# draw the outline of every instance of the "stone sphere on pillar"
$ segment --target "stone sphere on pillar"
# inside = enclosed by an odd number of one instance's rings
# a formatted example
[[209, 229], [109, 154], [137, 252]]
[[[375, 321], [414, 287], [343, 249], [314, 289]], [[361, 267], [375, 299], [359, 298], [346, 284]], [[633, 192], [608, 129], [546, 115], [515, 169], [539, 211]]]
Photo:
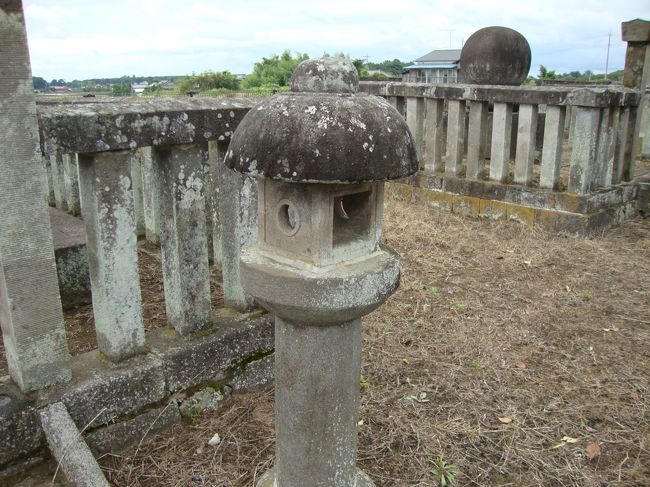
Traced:
[[460, 73], [463, 83], [518, 86], [527, 78], [531, 63], [531, 49], [525, 37], [517, 31], [506, 27], [496, 26], [483, 28], [473, 33], [465, 43], [461, 52], [460, 63]]

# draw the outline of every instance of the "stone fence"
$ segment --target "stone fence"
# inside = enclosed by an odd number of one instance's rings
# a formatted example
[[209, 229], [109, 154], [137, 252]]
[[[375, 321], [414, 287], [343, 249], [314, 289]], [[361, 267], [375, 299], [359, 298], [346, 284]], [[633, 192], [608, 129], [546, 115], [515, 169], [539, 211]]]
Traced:
[[421, 160], [421, 173], [403, 182], [414, 188], [400, 188], [401, 196], [412, 201], [465, 214], [495, 218], [511, 217], [529, 224], [541, 224], [548, 229], [590, 234], [617, 223], [632, 214], [638, 187], [628, 184], [634, 177], [633, 141], [638, 107], [642, 97], [637, 90], [619, 87], [595, 88], [569, 87], [520, 87], [458, 84], [454, 85], [426, 85], [414, 83], [364, 82], [361, 87], [363, 91], [387, 98], [406, 118], [416, 140]]

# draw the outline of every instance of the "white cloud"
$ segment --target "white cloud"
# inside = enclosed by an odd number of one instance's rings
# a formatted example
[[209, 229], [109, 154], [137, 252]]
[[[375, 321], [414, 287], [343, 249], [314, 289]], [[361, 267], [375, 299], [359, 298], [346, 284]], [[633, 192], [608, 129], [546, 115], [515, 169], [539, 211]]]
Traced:
[[209, 69], [248, 73], [259, 58], [288, 49], [317, 56], [325, 52], [343, 51], [354, 57], [368, 57], [372, 61], [397, 58], [408, 61], [436, 48], [448, 48], [450, 42], [455, 49], [477, 29], [491, 25], [503, 25], [519, 30], [530, 42], [533, 55], [532, 71], [536, 73], [539, 63], [560, 71], [604, 70], [608, 32], [612, 32], [610, 70], [623, 68], [625, 45], [620, 39], [620, 22], [639, 17], [649, 17], [650, 11], [647, 0], [590, 0], [547, 0], [543, 2], [458, 0], [454, 1], [394, 0], [337, 0], [310, 2], [287, 0], [274, 1], [250, 0], [245, 2], [156, 0], [96, 2], [85, 0], [24, 0], [34, 75], [48, 77], [78, 78], [118, 76], [128, 73], [142, 75], [182, 74]]

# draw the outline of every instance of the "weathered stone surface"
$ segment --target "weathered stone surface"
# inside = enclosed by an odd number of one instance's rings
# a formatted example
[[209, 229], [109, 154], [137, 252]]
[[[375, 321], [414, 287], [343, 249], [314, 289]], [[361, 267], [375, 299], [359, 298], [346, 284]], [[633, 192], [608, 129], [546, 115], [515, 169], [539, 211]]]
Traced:
[[217, 330], [211, 334], [202, 333], [198, 336], [180, 339], [168, 330], [154, 330], [148, 336], [148, 342], [153, 353], [162, 361], [167, 379], [167, 387], [170, 392], [174, 392], [203, 384], [209, 385], [224, 380], [229, 373], [229, 369], [257, 354], [265, 353], [273, 350], [273, 336], [272, 317], [265, 315], [254, 320], [238, 322], [233, 319], [229, 321], [219, 320]]
[[579, 88], [580, 95], [570, 96], [577, 88], [557, 86], [546, 86], [540, 87], [518, 86], [478, 85], [473, 84], [431, 85], [419, 83], [360, 82], [360, 92], [386, 97], [396, 96], [405, 97], [421, 97], [438, 99], [497, 102], [504, 103], [516, 103], [562, 105], [578, 105], [598, 107], [611, 106], [637, 106], [641, 99], [638, 91], [632, 89], [610, 86], [606, 88]]
[[40, 411], [41, 423], [51, 451], [59, 463], [63, 472], [70, 483], [76, 487], [106, 487], [110, 485], [106, 480], [98, 464], [81, 436], [79, 431], [62, 403], [58, 402]]
[[39, 105], [39, 124], [43, 153], [50, 154], [60, 151], [67, 153], [88, 153], [131, 149], [161, 145], [185, 144], [215, 140], [229, 140], [237, 125], [253, 104], [253, 100], [237, 98], [224, 100], [205, 98], [190, 98], [186, 99], [142, 99], [128, 102], [44, 105]]
[[626, 42], [650, 42], [650, 21], [637, 18], [633, 20], [625, 22], [622, 22], [621, 26], [622, 30], [622, 40]]
[[232, 390], [231, 386], [215, 387], [208, 386], [198, 391], [186, 398], [181, 400], [184, 394], [177, 398], [181, 401], [178, 408], [181, 416], [194, 420], [201, 414], [205, 412], [209, 412], [218, 410], [225, 399], [230, 396]]
[[460, 75], [464, 82], [479, 84], [519, 86], [527, 77], [531, 62], [531, 52], [530, 47], [525, 37], [515, 30], [506, 27], [496, 26], [483, 28], [473, 33], [464, 44], [461, 53], [460, 64], [461, 70]]
[[110, 423], [125, 415], [133, 413], [142, 408], [162, 400], [167, 395], [163, 364], [154, 354], [140, 355], [124, 361], [119, 364], [114, 364], [99, 355], [95, 350], [74, 357], [72, 363], [73, 381], [70, 385], [53, 387], [38, 394], [38, 405], [49, 404], [56, 400], [62, 401], [80, 430], [87, 426], [91, 429]]
[[275, 356], [271, 354], [260, 359], [249, 362], [244, 365], [240, 368], [234, 370], [229, 382], [234, 391], [245, 391], [265, 388], [273, 384], [274, 378], [274, 370]]
[[15, 382], [25, 391], [35, 390], [53, 383], [70, 379], [68, 352], [60, 300], [48, 210], [46, 205], [47, 183], [41, 155], [38, 150], [37, 120], [22, 4], [21, 0], [8, 0], [0, 4], [0, 180], [0, 322], [9, 371]]
[[142, 305], [137, 260], [137, 244], [135, 214], [130, 169], [131, 151], [115, 151], [110, 153], [80, 154], [80, 178], [83, 201], [83, 216], [85, 224], [94, 318], [99, 350], [112, 360], [118, 361], [141, 352], [144, 347], [144, 328], [142, 322]]
[[354, 93], [358, 91], [358, 75], [356, 67], [348, 60], [337, 58], [322, 58], [302, 61], [294, 71], [291, 80], [291, 91], [296, 92], [349, 93]]
[[164, 405], [151, 409], [130, 419], [122, 421], [99, 428], [89, 432], [84, 435], [86, 443], [96, 454], [111, 453], [118, 453], [133, 445], [137, 445], [158, 433], [168, 430], [174, 425], [181, 421], [178, 407], [175, 402], [171, 401]]
[[36, 451], [43, 446], [43, 437], [38, 418], [38, 414], [26, 398], [11, 382], [0, 384], [0, 439], [0, 469], [4, 468], [4, 466]]
[[153, 155], [158, 179], [161, 225], [161, 248], [167, 320], [183, 335], [197, 331], [208, 324], [211, 319], [211, 305], [204, 188], [204, 172], [203, 165], [207, 159], [207, 144], [190, 144], [154, 148]]
[[59, 287], [63, 309], [91, 302], [91, 295], [89, 269], [83, 221], [57, 209], [50, 208], [50, 216]]
[[240, 124], [231, 142], [225, 161], [228, 167], [255, 176], [287, 181], [338, 182], [349, 182], [393, 179], [413, 174], [419, 168], [413, 139], [404, 120], [390, 104], [383, 99], [362, 94], [333, 95], [308, 93], [287, 93], [273, 96], [254, 107]]

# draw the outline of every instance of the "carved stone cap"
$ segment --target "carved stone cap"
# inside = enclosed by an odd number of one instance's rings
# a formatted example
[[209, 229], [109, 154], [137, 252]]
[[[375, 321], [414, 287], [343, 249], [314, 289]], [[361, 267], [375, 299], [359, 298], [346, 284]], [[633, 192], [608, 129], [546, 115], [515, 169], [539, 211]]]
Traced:
[[278, 180], [299, 182], [344, 183], [402, 178], [418, 171], [418, 162], [412, 136], [400, 114], [385, 99], [363, 94], [338, 95], [315, 93], [287, 93], [274, 96], [261, 102], [246, 115], [235, 132], [225, 159], [226, 166], [241, 172], [249, 173], [253, 176]]

